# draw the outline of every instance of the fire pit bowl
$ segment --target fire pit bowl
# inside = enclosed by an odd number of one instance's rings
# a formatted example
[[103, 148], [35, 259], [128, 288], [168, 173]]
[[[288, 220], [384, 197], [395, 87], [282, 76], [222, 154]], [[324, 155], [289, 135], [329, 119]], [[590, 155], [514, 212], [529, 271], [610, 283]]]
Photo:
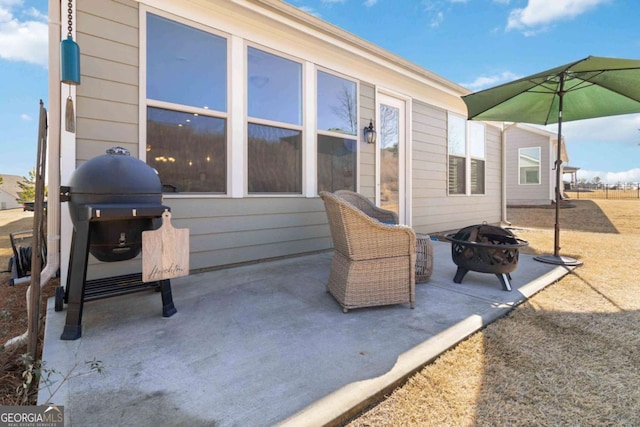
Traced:
[[458, 267], [454, 279], [454, 283], [460, 283], [468, 271], [496, 274], [504, 290], [511, 291], [510, 278], [510, 273], [517, 268], [520, 247], [527, 246], [528, 242], [514, 236], [511, 232], [500, 227], [483, 224], [465, 227], [456, 233], [446, 235], [445, 239], [451, 242], [452, 260]]

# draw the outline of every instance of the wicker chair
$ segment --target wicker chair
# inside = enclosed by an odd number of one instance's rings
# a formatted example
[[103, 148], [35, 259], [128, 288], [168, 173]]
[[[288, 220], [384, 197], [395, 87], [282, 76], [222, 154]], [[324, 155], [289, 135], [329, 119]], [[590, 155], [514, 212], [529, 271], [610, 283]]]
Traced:
[[347, 190], [337, 190], [334, 194], [356, 207], [371, 217], [376, 219], [381, 222], [387, 224], [399, 224], [398, 216], [395, 212], [379, 208], [366, 197], [359, 193]]
[[409, 227], [401, 225], [386, 225], [372, 218], [339, 196], [326, 192], [320, 192], [325, 208], [334, 245], [334, 252], [327, 289], [341, 305], [345, 313], [350, 309], [383, 305], [408, 303], [412, 309], [415, 305], [415, 280], [416, 236], [414, 231]]

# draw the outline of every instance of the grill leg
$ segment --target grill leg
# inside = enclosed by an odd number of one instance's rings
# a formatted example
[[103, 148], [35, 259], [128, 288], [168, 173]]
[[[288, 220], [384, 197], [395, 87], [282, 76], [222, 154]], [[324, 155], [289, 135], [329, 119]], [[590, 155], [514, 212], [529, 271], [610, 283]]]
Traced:
[[163, 307], [162, 312], [163, 317], [170, 317], [177, 312], [173, 302], [170, 281], [169, 279], [165, 279], [160, 281], [160, 289]]
[[511, 279], [509, 274], [496, 274], [502, 286], [505, 291], [512, 291], [512, 289], [510, 283], [510, 279]]
[[467, 273], [469, 270], [459, 267], [458, 266], [457, 271], [454, 277], [454, 282], [457, 283], [461, 283], [464, 277]]
[[86, 275], [89, 249], [89, 221], [79, 221], [73, 232], [70, 262], [69, 275], [67, 281], [65, 293], [66, 299], [68, 304], [67, 309], [66, 323], [61, 336], [61, 340], [75, 340], [81, 337], [81, 324], [84, 296], [84, 283]]

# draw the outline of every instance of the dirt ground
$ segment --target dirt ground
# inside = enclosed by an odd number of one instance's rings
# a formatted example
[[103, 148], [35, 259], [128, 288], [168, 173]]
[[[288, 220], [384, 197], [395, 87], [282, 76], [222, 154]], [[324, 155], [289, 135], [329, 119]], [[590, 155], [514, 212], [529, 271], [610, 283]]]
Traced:
[[[11, 273], [7, 271], [9, 260], [13, 255], [10, 240], [10, 233], [33, 230], [33, 212], [25, 212], [21, 209], [0, 210], [0, 271], [0, 323], [0, 405], [35, 404], [36, 395], [32, 391], [26, 401], [19, 398], [15, 389], [22, 384], [22, 374], [24, 368], [21, 362], [21, 355], [27, 352], [26, 344], [9, 350], [5, 349], [4, 345], [9, 339], [21, 335], [27, 330], [26, 291], [28, 284], [26, 283], [9, 286]], [[43, 291], [43, 304], [51, 296], [58, 281], [53, 279]], [[41, 344], [44, 328], [41, 328], [40, 339]], [[39, 354], [43, 345], [39, 344]], [[44, 314], [44, 309], [40, 311]]]

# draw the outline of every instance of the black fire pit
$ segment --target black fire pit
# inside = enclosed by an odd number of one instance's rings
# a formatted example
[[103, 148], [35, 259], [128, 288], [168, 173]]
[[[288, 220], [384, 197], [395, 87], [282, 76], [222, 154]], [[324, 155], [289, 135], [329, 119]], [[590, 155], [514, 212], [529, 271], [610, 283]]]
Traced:
[[66, 322], [61, 340], [75, 340], [81, 336], [81, 321], [84, 302], [138, 291], [153, 287], [161, 292], [163, 317], [169, 317], [176, 312], [173, 302], [169, 279], [146, 283], [142, 282], [142, 274], [136, 274], [86, 281], [87, 265], [89, 253], [99, 260], [105, 262], [125, 261], [136, 257], [142, 251], [142, 231], [156, 229], [164, 212], [171, 209], [162, 204], [162, 185], [155, 170], [142, 161], [131, 157], [126, 149], [115, 147], [107, 150], [107, 154], [93, 158], [80, 166], [71, 177], [69, 186], [61, 187], [61, 202], [69, 202], [70, 215], [74, 226], [67, 281], [63, 295], [56, 291], [56, 311], [63, 310], [62, 298], [68, 304]]
[[528, 242], [517, 238], [509, 231], [500, 227], [484, 224], [466, 227], [453, 234], [449, 234], [444, 237], [451, 242], [452, 259], [458, 268], [454, 278], [454, 283], [460, 283], [468, 271], [496, 274], [504, 290], [511, 291], [510, 278], [510, 273], [517, 268], [520, 247], [527, 246]]

